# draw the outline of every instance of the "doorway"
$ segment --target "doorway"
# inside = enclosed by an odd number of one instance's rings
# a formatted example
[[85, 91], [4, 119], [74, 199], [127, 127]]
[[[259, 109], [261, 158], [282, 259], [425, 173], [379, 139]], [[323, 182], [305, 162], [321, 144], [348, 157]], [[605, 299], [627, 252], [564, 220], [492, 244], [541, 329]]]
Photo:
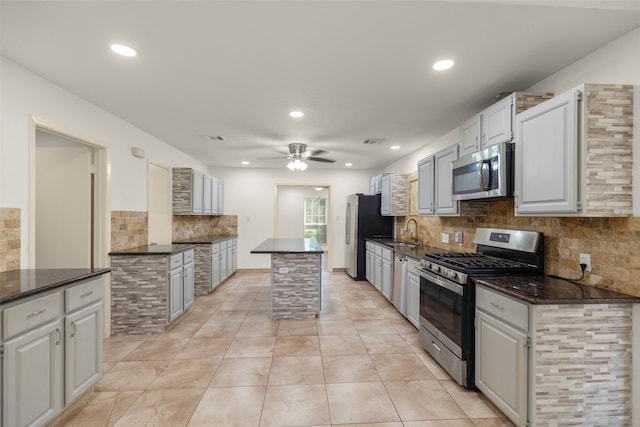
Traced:
[[29, 241], [29, 268], [101, 268], [109, 265], [108, 253], [110, 248], [110, 213], [108, 175], [108, 152], [106, 147], [68, 130], [58, 128], [44, 121], [30, 117], [30, 128]]
[[148, 196], [148, 244], [171, 244], [172, 240], [172, 179], [172, 171], [171, 167], [150, 161], [148, 161], [147, 178], [148, 186], [147, 192]]
[[294, 185], [276, 184], [274, 238], [294, 238], [315, 237], [324, 250], [323, 267], [328, 271], [332, 271], [332, 253], [330, 249], [332, 244], [331, 231], [331, 187], [325, 184], [313, 185]]

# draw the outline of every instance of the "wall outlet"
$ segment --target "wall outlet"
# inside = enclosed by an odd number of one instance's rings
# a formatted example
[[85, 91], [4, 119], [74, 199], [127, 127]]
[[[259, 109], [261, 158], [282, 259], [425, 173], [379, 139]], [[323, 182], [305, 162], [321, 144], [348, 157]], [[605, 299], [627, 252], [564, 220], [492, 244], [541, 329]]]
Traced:
[[461, 245], [462, 245], [463, 241], [463, 232], [456, 232], [454, 236], [454, 240], [456, 244]]
[[449, 234], [447, 233], [442, 233], [442, 243], [449, 243]]
[[591, 271], [591, 263], [590, 254], [581, 253], [579, 256], [579, 263], [582, 264], [586, 264], [586, 268], [585, 271]]
[[280, 267], [279, 270], [279, 274], [288, 274], [288, 267]]

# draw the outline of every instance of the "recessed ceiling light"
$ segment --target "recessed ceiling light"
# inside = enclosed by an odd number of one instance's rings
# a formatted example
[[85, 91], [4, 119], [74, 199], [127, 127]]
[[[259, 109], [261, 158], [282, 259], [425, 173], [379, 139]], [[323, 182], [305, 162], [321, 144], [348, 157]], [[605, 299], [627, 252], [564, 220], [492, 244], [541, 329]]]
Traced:
[[119, 44], [112, 44], [110, 47], [112, 51], [122, 56], [131, 57], [137, 56], [136, 55], [136, 51], [130, 47], [125, 45]]
[[317, 191], [321, 191], [325, 188], [321, 187], [315, 187], [315, 190]]
[[345, 166], [350, 167], [352, 166], [352, 163], [345, 163]]
[[251, 163], [248, 161], [242, 161], [241, 164], [244, 165], [248, 165]]
[[389, 148], [392, 150], [397, 150], [401, 148], [399, 145], [394, 145]]
[[446, 60], [440, 60], [433, 64], [433, 69], [439, 71], [446, 70], [450, 68], [454, 65], [454, 61], [449, 59], [444, 59]]
[[289, 116], [293, 118], [300, 118], [304, 116], [304, 113], [300, 111], [291, 111], [290, 113], [289, 111]]

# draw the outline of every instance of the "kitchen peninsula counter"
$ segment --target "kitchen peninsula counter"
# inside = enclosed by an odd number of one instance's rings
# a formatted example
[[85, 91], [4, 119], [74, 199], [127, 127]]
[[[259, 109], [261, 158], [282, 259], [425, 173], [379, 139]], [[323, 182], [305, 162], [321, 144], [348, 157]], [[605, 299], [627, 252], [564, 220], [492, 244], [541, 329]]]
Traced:
[[320, 296], [321, 292], [321, 258], [323, 250], [315, 238], [269, 238], [250, 252], [254, 254], [271, 254], [271, 308], [270, 315], [272, 319], [301, 318], [316, 318], [321, 308]]

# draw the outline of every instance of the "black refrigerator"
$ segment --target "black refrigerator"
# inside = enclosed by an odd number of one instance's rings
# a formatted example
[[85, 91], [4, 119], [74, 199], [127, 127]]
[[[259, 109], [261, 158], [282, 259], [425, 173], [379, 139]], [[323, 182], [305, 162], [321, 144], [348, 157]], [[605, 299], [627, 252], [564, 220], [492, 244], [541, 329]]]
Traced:
[[394, 218], [390, 216], [384, 216], [380, 215], [381, 198], [380, 194], [373, 195], [354, 194], [348, 195], [345, 220], [346, 225], [345, 236], [345, 265], [346, 271], [354, 280], [366, 280], [366, 257], [365, 238], [391, 239], [393, 236]]

